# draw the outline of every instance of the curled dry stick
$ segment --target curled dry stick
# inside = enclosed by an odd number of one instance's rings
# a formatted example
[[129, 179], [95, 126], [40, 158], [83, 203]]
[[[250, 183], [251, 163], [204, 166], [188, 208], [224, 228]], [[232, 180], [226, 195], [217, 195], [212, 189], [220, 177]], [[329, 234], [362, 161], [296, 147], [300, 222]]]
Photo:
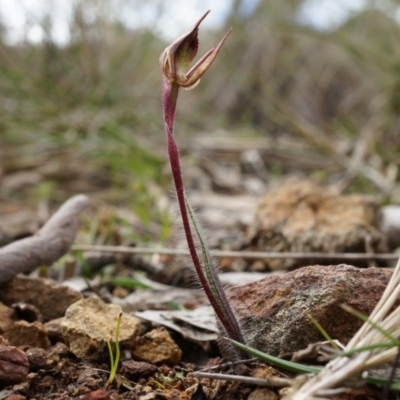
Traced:
[[35, 235], [14, 242], [0, 249], [0, 284], [6, 283], [19, 273], [23, 273], [27, 274], [31, 272], [41, 265], [51, 265], [69, 250], [74, 239], [78, 225], [77, 216], [88, 206], [89, 201], [87, 196], [81, 194], [74, 196], [66, 201]]

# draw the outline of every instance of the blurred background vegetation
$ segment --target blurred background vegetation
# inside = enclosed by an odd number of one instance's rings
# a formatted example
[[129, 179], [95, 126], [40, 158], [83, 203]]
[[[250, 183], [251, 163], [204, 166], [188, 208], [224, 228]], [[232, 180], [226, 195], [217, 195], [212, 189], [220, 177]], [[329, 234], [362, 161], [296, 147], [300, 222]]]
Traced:
[[[235, 0], [220, 28], [200, 31], [200, 55], [217, 42], [231, 25], [233, 31], [212, 68], [195, 90], [182, 93], [178, 111], [177, 134], [183, 147], [200, 134], [242, 139], [263, 138], [277, 142], [284, 138], [300, 148], [306, 144], [319, 157], [323, 156], [336, 167], [333, 174], [320, 170], [313, 173], [320, 180], [330, 183], [341, 182], [344, 190], [379, 194], [382, 201], [400, 202], [398, 167], [400, 148], [400, 0], [368, 1], [338, 26], [319, 29], [306, 24], [298, 17], [306, 0], [261, 1], [251, 13], [242, 13], [242, 0]], [[134, 29], [111, 17], [112, 0], [76, 0], [69, 28], [70, 42], [59, 46], [51, 33], [54, 24], [49, 13], [41, 22], [44, 40], [35, 44], [26, 38], [12, 43], [8, 40], [6, 23], [0, 27], [0, 177], [3, 181], [0, 199], [24, 204], [44, 199], [61, 203], [70, 194], [81, 192], [97, 195], [98, 201], [129, 205], [141, 219], [164, 219], [156, 205], [160, 191], [170, 189], [169, 173], [165, 161], [161, 103], [161, 75], [158, 64], [158, 56], [168, 43], [151, 26]], [[28, 189], [16, 179], [5, 179], [22, 170], [25, 174], [21, 179], [29, 182]], [[162, 19], [165, 4], [161, 1], [152, 0]], [[276, 166], [269, 172], [280, 174], [285, 167]]]

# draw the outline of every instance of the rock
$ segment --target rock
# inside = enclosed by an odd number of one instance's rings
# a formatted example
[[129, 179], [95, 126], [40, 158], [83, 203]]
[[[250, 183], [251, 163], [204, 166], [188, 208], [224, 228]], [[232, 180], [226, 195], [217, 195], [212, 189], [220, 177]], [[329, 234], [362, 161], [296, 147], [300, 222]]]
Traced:
[[12, 394], [5, 399], [6, 400], [26, 400], [26, 397], [19, 394]]
[[92, 389], [96, 389], [96, 388], [104, 386], [104, 372], [101, 371], [97, 369], [88, 368], [84, 368], [86, 369], [81, 370], [76, 380], [76, 384], [81, 387], [84, 386], [85, 388]]
[[140, 360], [153, 364], [160, 364], [164, 363], [170, 365], [178, 364], [182, 356], [182, 352], [172, 339], [170, 335], [165, 328], [161, 327], [153, 330], [140, 337], [132, 351], [134, 357]]
[[119, 371], [119, 373], [130, 380], [136, 380], [139, 378], [145, 378], [155, 374], [159, 369], [155, 365], [144, 362], [140, 362], [133, 360], [128, 360], [123, 362], [122, 361], [122, 365]]
[[[310, 181], [292, 181], [277, 189], [272, 190], [262, 197], [257, 207], [252, 224], [248, 227], [247, 240], [248, 248], [257, 251], [286, 252], [322, 252], [326, 253], [345, 252], [365, 252], [367, 243], [376, 252], [386, 252], [387, 248], [385, 237], [379, 230], [379, 207], [371, 198], [360, 195], [342, 195], [329, 188], [322, 187]], [[270, 270], [289, 269], [314, 263], [319, 260], [300, 261], [292, 259], [265, 261]]]
[[[69, 345], [71, 351], [79, 358], [86, 360], [94, 360], [103, 358], [107, 349], [106, 339], [110, 340], [111, 344], [115, 347], [115, 334], [118, 317], [122, 311], [120, 306], [105, 303], [97, 297], [92, 297], [87, 299], [83, 299], [71, 305], [66, 312], [65, 317], [61, 325], [61, 329], [63, 337]], [[141, 327], [139, 319], [123, 312], [121, 321], [119, 337], [119, 343], [121, 347], [127, 346], [131, 344], [140, 332]]]
[[248, 400], [278, 400], [278, 396], [275, 392], [270, 389], [266, 388], [260, 388], [253, 390], [249, 395], [247, 399]]
[[280, 275], [273, 275], [256, 282], [228, 289], [227, 294], [229, 300], [243, 330], [246, 343], [262, 351], [275, 356], [286, 357], [297, 351], [306, 348], [309, 344], [324, 340], [315, 326], [307, 318], [306, 313], [310, 314], [327, 332], [334, 339], [338, 339], [341, 343], [346, 344], [361, 326], [363, 322], [343, 310], [340, 305], [345, 303], [368, 316], [380, 298], [394, 270], [374, 268], [361, 269], [351, 266], [342, 264], [335, 266], [310, 266]]
[[382, 217], [380, 225], [381, 230], [387, 237], [388, 242], [390, 249], [395, 249], [400, 247], [400, 206], [396, 205], [389, 205], [382, 207], [381, 212]]
[[0, 304], [0, 334], [11, 328], [14, 322], [17, 318], [16, 317], [16, 313], [14, 309], [5, 305], [1, 303]]
[[42, 278], [33, 278], [18, 276], [8, 283], [1, 286], [0, 295], [0, 301], [7, 305], [21, 302], [31, 304], [39, 309], [45, 322], [54, 319], [64, 316], [65, 312], [69, 306], [83, 297], [82, 294], [67, 287], [58, 284], [51, 280]]
[[26, 355], [27, 355], [30, 366], [31, 371], [36, 371], [41, 369], [44, 370], [48, 370], [56, 366], [60, 358], [55, 354], [49, 351], [47, 351], [41, 348], [33, 347], [26, 351]]
[[59, 359], [66, 357], [70, 352], [69, 349], [64, 343], [59, 342], [52, 346], [48, 351], [49, 356], [53, 357], [54, 356], [58, 358]]
[[29, 363], [26, 355], [24, 352], [13, 346], [0, 346], [0, 387], [19, 383], [25, 380], [28, 374], [29, 370]]
[[11, 345], [18, 346], [27, 346], [45, 348], [43, 349], [50, 347], [51, 344], [47, 336], [47, 334], [43, 324], [37, 321], [30, 323], [22, 320], [14, 322], [13, 326], [2, 335], [8, 340]]
[[94, 391], [93, 391], [87, 394], [85, 397], [86, 400], [111, 400], [110, 394], [105, 390], [101, 389], [98, 390]]
[[49, 321], [44, 324], [47, 334], [50, 340], [54, 343], [54, 342], [58, 342], [63, 340], [63, 338], [61, 330], [61, 324], [64, 319], [63, 317], [53, 320]]

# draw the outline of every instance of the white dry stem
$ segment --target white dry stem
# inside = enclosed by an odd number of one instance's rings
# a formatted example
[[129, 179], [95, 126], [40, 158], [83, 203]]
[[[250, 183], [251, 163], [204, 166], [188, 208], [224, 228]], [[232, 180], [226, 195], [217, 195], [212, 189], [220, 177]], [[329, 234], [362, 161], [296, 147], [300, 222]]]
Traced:
[[[293, 388], [287, 396], [286, 400], [303, 400], [320, 399], [329, 394], [332, 389], [345, 386], [345, 382], [351, 378], [359, 375], [365, 371], [376, 368], [388, 363], [393, 362], [397, 355], [399, 349], [394, 343], [394, 347], [388, 348], [381, 348], [355, 353], [352, 356], [335, 358], [324, 367], [319, 374], [312, 377], [299, 388]], [[387, 343], [389, 338], [372, 325], [375, 324], [392, 336], [396, 338], [400, 336], [400, 306], [398, 307], [388, 315], [387, 314], [399, 297], [400, 293], [400, 259], [387, 286], [378, 303], [368, 319], [345, 347], [344, 352], [349, 352], [361, 347]]]

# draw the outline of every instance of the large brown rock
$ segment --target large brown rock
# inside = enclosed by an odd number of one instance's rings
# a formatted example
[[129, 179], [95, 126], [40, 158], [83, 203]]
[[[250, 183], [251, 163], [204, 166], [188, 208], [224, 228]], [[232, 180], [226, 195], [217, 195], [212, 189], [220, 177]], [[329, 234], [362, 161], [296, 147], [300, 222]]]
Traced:
[[342, 309], [340, 305], [344, 303], [369, 316], [381, 296], [392, 274], [392, 270], [375, 268], [360, 269], [352, 266], [342, 264], [335, 266], [314, 266], [304, 267], [286, 274], [270, 276], [259, 281], [229, 289], [226, 293], [242, 327], [247, 344], [272, 355], [287, 357], [296, 351], [306, 348], [309, 344], [324, 340], [322, 336], [314, 325], [307, 319], [307, 313], [320, 323], [332, 338], [346, 344], [361, 326], [363, 322]]
[[[262, 197], [256, 209], [254, 219], [248, 230], [247, 239], [249, 249], [259, 251], [286, 252], [321, 252], [325, 253], [350, 252], [365, 252], [367, 245], [376, 252], [382, 252], [387, 250], [386, 238], [379, 230], [380, 211], [378, 204], [369, 197], [361, 195], [343, 195], [331, 188], [326, 188], [309, 181], [290, 181], [283, 186], [270, 191]], [[317, 259], [302, 261], [287, 258], [283, 260], [265, 260], [267, 267], [272, 270], [283, 269], [292, 269], [296, 267], [318, 263]]]

